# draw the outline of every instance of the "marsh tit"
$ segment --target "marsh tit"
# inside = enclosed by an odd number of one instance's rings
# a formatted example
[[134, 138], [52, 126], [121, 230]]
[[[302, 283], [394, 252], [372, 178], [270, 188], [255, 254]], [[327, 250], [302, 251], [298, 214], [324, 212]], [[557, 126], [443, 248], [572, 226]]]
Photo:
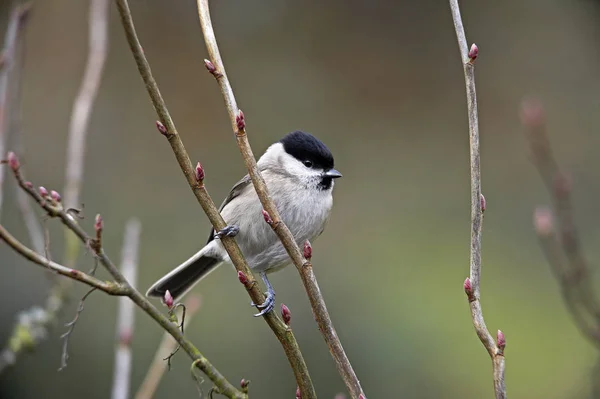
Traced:
[[[313, 241], [322, 233], [329, 218], [333, 203], [332, 193], [335, 179], [343, 176], [334, 167], [334, 159], [329, 149], [318, 139], [308, 133], [296, 130], [270, 146], [258, 161], [258, 167], [284, 223], [288, 226], [300, 247], [308, 240]], [[147, 292], [148, 296], [164, 297], [167, 289], [175, 300], [182, 297], [197, 283], [224, 262], [230, 262], [229, 257], [219, 238], [224, 235], [234, 236], [251, 269], [259, 273], [267, 288], [266, 299], [263, 304], [254, 304], [260, 311], [256, 316], [262, 315], [272, 310], [275, 303], [275, 292], [268, 279], [267, 274], [281, 269], [292, 262], [277, 236], [265, 221], [262, 213], [263, 209], [250, 178], [247, 174], [232, 189], [219, 209], [228, 226], [219, 232], [211, 231], [206, 245], [193, 256], [152, 285]]]

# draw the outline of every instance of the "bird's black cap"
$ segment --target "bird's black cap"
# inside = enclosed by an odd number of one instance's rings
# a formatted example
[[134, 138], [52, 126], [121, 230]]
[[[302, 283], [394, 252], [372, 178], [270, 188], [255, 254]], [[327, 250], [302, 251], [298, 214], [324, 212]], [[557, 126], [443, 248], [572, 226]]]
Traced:
[[306, 161], [310, 161], [314, 167], [326, 170], [332, 169], [334, 166], [334, 161], [333, 156], [325, 144], [311, 134], [301, 131], [295, 131], [288, 134], [280, 140], [286, 152], [302, 162]]

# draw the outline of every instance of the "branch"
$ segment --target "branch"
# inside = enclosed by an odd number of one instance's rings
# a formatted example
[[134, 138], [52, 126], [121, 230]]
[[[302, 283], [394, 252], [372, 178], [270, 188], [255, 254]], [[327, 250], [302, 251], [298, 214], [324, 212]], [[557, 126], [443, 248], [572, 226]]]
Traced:
[[78, 95], [74, 101], [69, 129], [69, 134], [65, 175], [64, 201], [67, 207], [76, 207], [80, 205], [79, 200], [83, 177], [86, 137], [93, 104], [99, 89], [108, 49], [109, 0], [94, 0], [90, 1], [89, 18], [88, 56], [84, 74]]
[[[0, 154], [5, 154], [9, 123], [8, 113], [9, 107], [9, 88], [13, 72], [18, 44], [20, 37], [21, 27], [31, 7], [31, 3], [24, 3], [26, 4], [14, 6], [9, 19], [8, 26], [4, 39], [4, 44], [2, 52], [2, 66], [0, 69]], [[0, 169], [0, 209], [2, 208], [3, 198], [4, 169]]]
[[[5, 128], [10, 129], [6, 132], [12, 135], [13, 144], [16, 153], [20, 156], [24, 156], [24, 144], [22, 122], [22, 82], [25, 59], [24, 55], [25, 51], [24, 28], [31, 12], [31, 3], [20, 5], [20, 20], [18, 33], [15, 38], [14, 48], [12, 49], [10, 79], [10, 84], [6, 86], [9, 92], [5, 106], [6, 117]], [[45, 246], [45, 239], [43, 230], [30, 202], [29, 202], [27, 194], [17, 187], [16, 189], [17, 203], [20, 210], [24, 225], [29, 236], [30, 243], [35, 251], [43, 254]], [[11, 52], [4, 51], [4, 55]]]
[[13, 236], [0, 224], [0, 238], [18, 253], [32, 262], [60, 275], [65, 276], [111, 295], [127, 295], [127, 290], [117, 283], [103, 281], [78, 270], [70, 268], [54, 262], [33, 251], [20, 242]]
[[[116, 335], [117, 341], [117, 346], [115, 360], [115, 366], [113, 376], [112, 399], [126, 399], [129, 397], [132, 361], [131, 343], [133, 336], [135, 315], [134, 310], [134, 304], [126, 298], [119, 298], [119, 304]], [[121, 271], [125, 279], [134, 287], [137, 283], [138, 255], [141, 226], [138, 220], [132, 219], [127, 224], [125, 230], [125, 235], [122, 252]]]
[[[274, 203], [269, 195], [267, 187], [259, 171], [246, 134], [244, 115], [238, 107], [221, 58], [210, 16], [208, 0], [197, 0], [199, 17], [210, 59], [206, 66], [216, 79], [220, 87], [240, 151], [253, 184], [263, 207], [272, 219], [271, 225], [300, 274], [306, 291], [309, 298], [314, 316], [331, 354], [348, 390], [353, 398], [365, 397], [359, 381], [343, 348], [330, 317], [310, 261], [304, 258], [302, 253], [288, 227], [284, 224]], [[307, 396], [301, 386], [302, 396]]]
[[[85, 150], [85, 140], [89, 118], [100, 80], [107, 49], [108, 4], [107, 0], [92, 0], [90, 4], [89, 23], [89, 39], [90, 47], [87, 60], [86, 72], [82, 81], [79, 94], [73, 105], [69, 134], [68, 151], [68, 157], [66, 165], [66, 180], [67, 204], [72, 201], [74, 205], [78, 205]], [[46, 332], [50, 325], [54, 324], [69, 296], [73, 281], [69, 279], [57, 279], [51, 288], [44, 307], [41, 311], [44, 316], [36, 327]], [[25, 192], [17, 189], [17, 200], [34, 249], [39, 253], [44, 252], [49, 259], [48, 243], [32, 209]], [[69, 267], [73, 267], [78, 256], [80, 247], [77, 239], [66, 229], [64, 259], [64, 263]], [[16, 138], [20, 140], [20, 113], [17, 100], [20, 94], [19, 80], [12, 78], [14, 95], [12, 101], [15, 106], [12, 117], [14, 124], [13, 128]], [[24, 326], [16, 325], [10, 342], [22, 341], [18, 335]], [[21, 21], [29, 9], [29, 3], [21, 6]], [[39, 312], [40, 308], [36, 306], [24, 312], [24, 314]], [[23, 156], [22, 143], [16, 147], [18, 152]], [[40, 339], [27, 345], [37, 344], [44, 335], [39, 334]], [[0, 183], [5, 170], [0, 168]], [[0, 144], [0, 154], [4, 154], [4, 150]], [[9, 66], [15, 57], [11, 56]]]
[[487, 328], [483, 316], [480, 299], [481, 249], [483, 213], [485, 209], [485, 199], [481, 192], [480, 151], [477, 103], [474, 72], [475, 59], [478, 55], [478, 48], [474, 43], [469, 51], [468, 48], [459, 7], [458, 0], [450, 0], [450, 5], [464, 72], [467, 98], [470, 144], [471, 199], [471, 237], [470, 260], [470, 276], [465, 282], [464, 287], [470, 303], [471, 314], [476, 333], [492, 359], [494, 384], [496, 398], [506, 398], [506, 390], [504, 378], [505, 370], [504, 350], [505, 342], [504, 335], [499, 329], [496, 343]]
[[[134, 399], [149, 399], [153, 398], [164, 373], [168, 368], [164, 359], [176, 350], [177, 342], [167, 333], [165, 333], [156, 353], [143, 381], [136, 394]], [[183, 328], [187, 328], [193, 316], [200, 309], [200, 297], [195, 295], [191, 295], [185, 302], [186, 315]]]
[[560, 284], [563, 299], [577, 326], [585, 337], [600, 349], [600, 304], [593, 288], [588, 263], [582, 250], [578, 232], [575, 225], [573, 208], [571, 198], [571, 184], [567, 176], [561, 171], [555, 158], [547, 135], [546, 120], [542, 105], [536, 101], [530, 100], [522, 105], [522, 121], [528, 131], [526, 136], [529, 141], [533, 162], [551, 196], [553, 206], [553, 210], [541, 207], [536, 210], [534, 216], [534, 225], [544, 253], [553, 273]]
[[[200, 164], [194, 169], [154, 78], [149, 64], [137, 36], [127, 0], [116, 0], [117, 5], [128, 42], [138, 68], [141, 77], [145, 85], [159, 119], [157, 126], [160, 132], [167, 138], [180, 167], [190, 187], [216, 231], [223, 229], [226, 225], [204, 184], [204, 171]], [[287, 357], [294, 372], [297, 383], [302, 387], [307, 398], [315, 398], [316, 396], [308, 371], [306, 364], [292, 330], [273, 312], [268, 312], [263, 317], [282, 345]], [[263, 303], [265, 298], [234, 239], [229, 237], [222, 237], [222, 242], [229, 256], [237, 271], [240, 279], [245, 281], [244, 285], [254, 303]]]
[[[98, 238], [100, 236], [99, 231], [102, 227], [102, 223], [96, 223], [97, 237], [93, 238], [85, 232], [70, 213], [70, 209], [65, 210], [60, 202], [60, 198], [55, 195], [47, 195], [43, 196], [34, 189], [31, 184], [24, 180], [19, 170], [19, 162], [15, 155], [11, 153], [7, 162], [11, 168], [20, 187], [25, 191], [45, 210], [49, 217], [57, 218], [87, 247], [92, 251], [99, 262], [113, 277], [118, 288], [113, 289], [119, 292], [113, 295], [126, 295], [139, 307], [152, 318], [173, 337], [194, 362], [197, 367], [211, 380], [223, 395], [233, 399], [247, 399], [247, 395], [234, 387], [226, 379], [200, 352], [183, 334], [178, 325], [170, 320], [164, 315], [144, 296], [131, 285], [115, 265], [105, 253]], [[72, 279], [79, 279], [85, 276], [85, 280], [100, 286], [96, 279], [79, 271], [64, 274]]]

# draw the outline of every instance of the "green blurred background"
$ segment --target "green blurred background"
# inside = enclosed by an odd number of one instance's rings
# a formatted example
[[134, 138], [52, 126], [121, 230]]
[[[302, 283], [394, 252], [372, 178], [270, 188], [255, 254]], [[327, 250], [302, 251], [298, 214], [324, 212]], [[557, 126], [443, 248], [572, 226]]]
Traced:
[[[344, 178], [336, 182], [334, 211], [327, 230], [314, 246], [314, 263], [320, 285], [342, 341], [369, 398], [492, 398], [491, 362], [473, 330], [462, 284], [468, 273], [469, 239], [469, 158], [464, 81], [447, 1], [371, 1], [213, 0], [213, 22], [233, 87], [246, 117], [251, 144], [257, 154], [290, 130], [302, 129], [314, 133], [331, 148]], [[481, 129], [483, 188], [488, 203], [485, 217], [482, 288], [484, 314], [491, 332], [501, 327], [507, 338], [506, 383], [513, 398], [588, 398], [597, 351], [580, 336], [562, 302], [556, 284], [539, 249], [531, 221], [533, 207], [547, 202], [547, 194], [530, 162], [517, 111], [523, 96], [537, 94], [547, 106], [551, 137], [561, 164], [573, 174], [577, 220], [591, 265], [598, 261], [600, 232], [599, 198], [600, 54], [600, 4], [587, 0], [486, 0], [461, 4], [468, 38], [481, 48], [476, 70]], [[210, 225], [183, 178], [166, 140], [156, 132], [154, 113], [126, 43], [115, 7], [111, 4], [110, 53], [91, 123], [82, 197], [87, 217], [82, 224], [91, 231], [95, 212], [105, 219], [105, 251], [119, 259], [124, 225], [132, 215], [140, 218], [143, 224], [139, 286], [141, 291], [204, 244]], [[208, 188], [217, 204], [245, 172], [217, 85], [201, 63], [206, 53], [193, 1], [130, 0], [142, 44], [190, 155], [205, 165]], [[82, 76], [87, 46], [87, 0], [38, 0], [27, 28], [23, 107], [27, 176], [36, 184], [62, 191], [69, 115]], [[223, 267], [197, 286], [204, 304], [186, 332], [204, 353], [232, 382], [250, 378], [252, 398], [293, 398], [296, 385], [279, 344], [263, 320], [253, 318], [248, 298], [230, 267]], [[69, 368], [59, 373], [62, 323], [71, 319], [78, 301], [72, 301], [46, 341], [0, 377], [0, 398], [105, 398], [110, 395], [115, 339], [116, 300], [97, 292], [89, 300], [71, 341]], [[316, 325], [296, 271], [291, 267], [271, 277], [278, 296], [292, 310], [292, 324], [321, 399], [345, 390]], [[44, 301], [51, 283], [42, 271], [19, 257], [5, 245], [0, 245], [0, 342], [6, 342], [18, 311]], [[137, 310], [132, 391], [140, 385], [163, 333], [152, 320]], [[196, 397], [196, 389], [189, 375], [190, 360], [180, 352], [163, 380], [156, 397]], [[2, 223], [25, 242], [11, 180], [2, 212]], [[63, 245], [62, 228], [51, 221], [52, 250], [60, 255]], [[10, 1], [0, 7], [2, 28], [6, 24]], [[87, 270], [92, 264], [91, 256], [81, 256], [80, 267]], [[86, 291], [78, 284], [73, 294], [76, 300]]]

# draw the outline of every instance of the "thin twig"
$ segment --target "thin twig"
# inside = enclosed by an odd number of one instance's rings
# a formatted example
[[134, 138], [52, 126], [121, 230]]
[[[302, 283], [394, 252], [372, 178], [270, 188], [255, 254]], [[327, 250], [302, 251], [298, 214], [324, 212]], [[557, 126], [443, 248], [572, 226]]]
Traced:
[[108, 51], [108, 32], [109, 8], [110, 0], [93, 0], [90, 3], [89, 18], [88, 56], [84, 74], [78, 95], [74, 101], [70, 122], [65, 175], [66, 179], [64, 191], [64, 202], [67, 207], [74, 207], [79, 206], [84, 167], [85, 152], [88, 127], [94, 101], [98, 92]]
[[[165, 372], [168, 368], [167, 364], [164, 360], [169, 354], [174, 352], [175, 348], [178, 346], [176, 341], [167, 333], [165, 333], [144, 379], [135, 396], [135, 399], [149, 399], [153, 398], [160, 382]], [[200, 296], [191, 294], [185, 301], [186, 312], [186, 316], [183, 327], [186, 329], [194, 315], [199, 309], [201, 305]]]
[[470, 146], [471, 196], [471, 237], [470, 260], [470, 276], [465, 282], [465, 290], [469, 299], [473, 324], [480, 340], [488, 352], [492, 360], [494, 384], [496, 398], [506, 398], [504, 349], [505, 343], [504, 334], [498, 330], [498, 345], [486, 327], [482, 311], [480, 299], [481, 249], [483, 213], [485, 209], [485, 201], [481, 192], [480, 151], [477, 102], [474, 71], [475, 60], [478, 55], [478, 48], [474, 45], [468, 49], [465, 33], [459, 8], [458, 0], [449, 0], [460, 53], [461, 61], [463, 65], [466, 88], [468, 113]]
[[[134, 328], [134, 303], [124, 296], [119, 301], [116, 336], [117, 340], [117, 344], [113, 376], [112, 399], [126, 399], [129, 397], [132, 361], [131, 343], [133, 338]], [[141, 225], [138, 220], [132, 219], [126, 224], [124, 241], [122, 251], [121, 272], [126, 280], [133, 286], [137, 285], [139, 243], [140, 239]]]
[[54, 262], [46, 258], [34, 251], [28, 248], [14, 237], [0, 224], [0, 238], [25, 258], [51, 271], [78, 281], [83, 283], [91, 287], [102, 291], [111, 295], [125, 295], [126, 291], [119, 284], [103, 281], [98, 279], [78, 270], [70, 268]]
[[[20, 6], [21, 10], [21, 22], [19, 25], [19, 31], [15, 38], [15, 42], [11, 62], [11, 70], [9, 86], [8, 90], [9, 94], [6, 105], [6, 124], [10, 130], [8, 132], [11, 137], [15, 151], [21, 157], [25, 154], [22, 121], [22, 103], [21, 105], [23, 73], [25, 60], [25, 48], [24, 33], [23, 29], [27, 25], [23, 22], [28, 18], [31, 9], [30, 4]], [[39, 219], [35, 213], [26, 193], [17, 187], [16, 191], [17, 203], [32, 246], [35, 251], [42, 254], [44, 250], [44, 234]]]
[[[117, 5], [128, 42], [138, 68], [141, 77], [145, 85], [159, 119], [157, 123], [160, 132], [167, 138], [182, 171], [190, 187], [217, 232], [227, 226], [207, 191], [203, 181], [197, 179], [195, 170], [187, 153], [164, 101], [136, 33], [135, 28], [127, 0], [116, 0]], [[305, 390], [306, 398], [316, 398], [306, 364], [292, 330], [287, 326], [275, 312], [268, 312], [263, 317], [280, 342], [294, 372], [297, 381]], [[254, 303], [263, 303], [265, 298], [234, 239], [229, 237], [223, 237], [222, 242], [233, 264], [238, 272], [238, 276], [243, 276], [245, 288]]]
[[563, 299], [578, 328], [589, 341], [600, 348], [600, 303], [594, 290], [587, 260], [583, 252], [575, 224], [571, 196], [572, 192], [570, 180], [560, 169], [547, 135], [546, 119], [542, 105], [534, 100], [528, 100], [522, 106], [522, 122], [528, 130], [526, 137], [529, 141], [533, 162], [551, 196], [554, 209], [538, 208], [534, 215], [534, 225], [544, 253], [553, 273], [560, 284]]
[[[18, 49], [19, 35], [21, 31], [21, 25], [30, 9], [31, 3], [21, 4], [13, 7], [4, 39], [4, 44], [2, 52], [2, 68], [0, 68], [0, 156], [4, 155], [6, 151], [5, 149], [7, 141], [9, 122], [8, 112], [9, 110], [9, 92], [15, 61], [15, 56]], [[0, 168], [0, 210], [2, 207], [3, 199], [4, 173], [4, 168]]]
[[[232, 399], [247, 399], [248, 395], [233, 386], [200, 352], [182, 333], [178, 325], [172, 322], [155, 307], [148, 299], [132, 286], [128, 282], [119, 270], [106, 254], [101, 246], [76, 222], [74, 217], [69, 213], [69, 209], [65, 210], [60, 202], [50, 197], [42, 197], [31, 185], [26, 183], [19, 170], [19, 162], [15, 154], [10, 154], [8, 162], [19, 185], [26, 192], [45, 210], [49, 217], [58, 218], [85, 246], [90, 248], [99, 262], [115, 280], [115, 284], [122, 290], [118, 295], [126, 295], [140, 308], [153, 319], [178, 342], [194, 363], [219, 389], [222, 394]], [[91, 282], [96, 281], [94, 277], [89, 276]], [[77, 271], [76, 275], [80, 276], [83, 272]], [[74, 276], [67, 275], [73, 279], [78, 279]], [[10, 244], [9, 240], [5, 241]], [[19, 248], [12, 247], [16, 250]]]
[[[267, 187], [259, 171], [246, 133], [244, 117], [239, 109], [220, 54], [210, 16], [208, 0], [197, 0], [199, 18], [212, 65], [215, 70], [211, 72], [219, 84], [225, 103], [236, 139], [250, 177], [263, 207], [268, 213], [272, 220], [271, 225], [278, 236], [301, 276], [303, 284], [309, 298], [314, 316], [340, 374], [353, 399], [365, 396], [359, 381], [345, 352], [333, 325], [310, 261], [305, 259], [289, 228], [284, 224], [274, 203], [269, 195]], [[300, 386], [303, 398], [308, 396], [304, 386]]]
[[97, 289], [92, 287], [81, 299], [79, 303], [78, 308], [74, 317], [72, 321], [68, 322], [65, 326], [69, 328], [65, 333], [61, 335], [61, 339], [63, 339], [63, 344], [61, 360], [61, 365], [58, 371], [61, 371], [67, 367], [69, 358], [68, 349], [69, 340], [79, 319], [80, 316], [84, 309], [85, 300]]

